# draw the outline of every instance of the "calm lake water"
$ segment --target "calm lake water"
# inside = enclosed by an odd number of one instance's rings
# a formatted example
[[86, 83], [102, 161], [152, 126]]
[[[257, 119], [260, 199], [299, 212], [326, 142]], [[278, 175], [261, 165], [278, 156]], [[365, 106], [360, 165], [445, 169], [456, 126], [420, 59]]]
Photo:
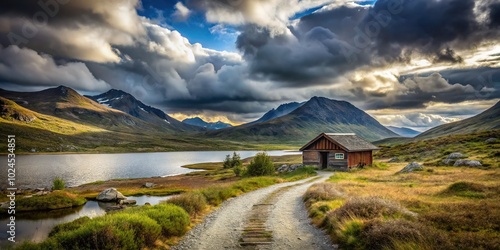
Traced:
[[[16, 155], [16, 187], [24, 189], [27, 188], [51, 187], [53, 178], [57, 176], [63, 178], [68, 186], [77, 186], [82, 184], [96, 181], [123, 178], [134, 178], [175, 175], [182, 174], [194, 171], [189, 169], [181, 168], [181, 166], [189, 164], [208, 162], [218, 162], [224, 160], [225, 156], [234, 152], [232, 151], [196, 151], [191, 152], [170, 152], [146, 153], [102, 154], [76, 154], [54, 155]], [[289, 151], [267, 151], [268, 154], [274, 156], [292, 154], [296, 154], [299, 152]], [[242, 159], [248, 157], [253, 156], [260, 151], [237, 151], [240, 155]], [[5, 172], [5, 178], [0, 178], [0, 189], [7, 189], [7, 177]], [[0, 156], [0, 162], [7, 163], [7, 156]]]

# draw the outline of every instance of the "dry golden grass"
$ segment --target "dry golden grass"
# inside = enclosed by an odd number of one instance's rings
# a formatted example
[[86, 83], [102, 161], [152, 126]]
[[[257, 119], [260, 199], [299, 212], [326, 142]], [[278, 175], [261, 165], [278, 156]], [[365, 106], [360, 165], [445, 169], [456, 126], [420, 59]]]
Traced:
[[[313, 223], [328, 230], [333, 240], [343, 247], [353, 249], [364, 249], [369, 246], [375, 249], [500, 249], [500, 168], [481, 169], [458, 167], [427, 167], [422, 171], [406, 174], [397, 174], [407, 163], [382, 163], [378, 162], [375, 166], [347, 173], [336, 173], [327, 181], [332, 184], [311, 188], [305, 198]], [[358, 199], [375, 200], [381, 199], [398, 204], [416, 214], [415, 218], [402, 218], [380, 215], [369, 218], [360, 217], [354, 210], [373, 212], [377, 207], [374, 202], [366, 202], [353, 207], [350, 202]], [[334, 190], [341, 190], [346, 196], [332, 199], [314, 199], [314, 197], [328, 197], [329, 191], [324, 191], [325, 195], [316, 193], [328, 187]], [[345, 209], [344, 216], [338, 216]]]

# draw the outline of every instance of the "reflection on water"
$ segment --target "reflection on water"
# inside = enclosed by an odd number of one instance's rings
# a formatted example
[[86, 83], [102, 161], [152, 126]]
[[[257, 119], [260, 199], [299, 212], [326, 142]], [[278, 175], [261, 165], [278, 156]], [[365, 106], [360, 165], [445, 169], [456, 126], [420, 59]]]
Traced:
[[[115, 205], [115, 203], [92, 201], [88, 201], [85, 205], [77, 208], [55, 210], [49, 211], [20, 213], [16, 215], [16, 242], [28, 240], [39, 242], [44, 240], [48, 235], [54, 226], [63, 223], [72, 221], [83, 216], [94, 217], [104, 215], [106, 207]], [[164, 200], [167, 200], [170, 196], [145, 196], [131, 196], [127, 199], [137, 200], [137, 205], [143, 205], [147, 202], [154, 206]], [[0, 217], [0, 225], [0, 241], [1, 239], [0, 248], [9, 244], [6, 224], [9, 222], [5, 214]]]
[[[95, 181], [122, 178], [135, 178], [174, 175], [195, 171], [189, 169], [181, 168], [181, 166], [189, 164], [208, 162], [219, 162], [223, 160], [227, 154], [232, 154], [232, 151], [202, 151], [198, 152], [171, 152], [149, 153], [105, 154], [77, 154], [55, 155], [20, 155], [16, 156], [16, 182], [17, 188], [30, 188], [51, 187], [54, 176], [58, 176], [64, 179], [68, 186], [75, 186]], [[268, 154], [273, 156], [291, 154], [296, 154], [299, 152], [281, 151], [268, 151]], [[258, 151], [237, 151], [243, 159], [255, 155]], [[7, 187], [6, 178], [0, 178], [0, 189], [4, 189]], [[0, 156], [0, 162], [7, 162], [6, 156]]]

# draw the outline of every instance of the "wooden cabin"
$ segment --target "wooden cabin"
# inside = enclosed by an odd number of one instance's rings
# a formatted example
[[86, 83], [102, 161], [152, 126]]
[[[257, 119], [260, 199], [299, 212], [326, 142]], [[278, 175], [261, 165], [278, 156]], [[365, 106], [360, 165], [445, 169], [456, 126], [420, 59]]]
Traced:
[[367, 165], [371, 165], [373, 158], [372, 154], [374, 150], [378, 150], [379, 148], [352, 133], [322, 133], [306, 144], [299, 150], [303, 152], [303, 164], [317, 167], [320, 169], [329, 169], [346, 171], [347, 170], [354, 167], [361, 167]]

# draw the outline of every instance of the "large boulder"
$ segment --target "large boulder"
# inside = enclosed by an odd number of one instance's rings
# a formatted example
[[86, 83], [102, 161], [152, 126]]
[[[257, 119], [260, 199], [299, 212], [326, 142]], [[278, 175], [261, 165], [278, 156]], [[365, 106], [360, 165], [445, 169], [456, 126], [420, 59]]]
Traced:
[[96, 198], [96, 200], [101, 201], [117, 201], [122, 200], [127, 198], [121, 193], [114, 188], [109, 188], [105, 190], [101, 192], [100, 192]]
[[397, 157], [393, 157], [389, 159], [388, 162], [389, 163], [395, 163], [400, 161], [401, 160]]
[[466, 156], [459, 152], [455, 152], [453, 153], [452, 153], [446, 158], [451, 159], [458, 159], [463, 158]]
[[475, 160], [464, 160], [460, 159], [456, 161], [453, 166], [459, 166], [476, 167], [481, 167], [482, 165], [479, 161]]
[[408, 173], [416, 171], [421, 171], [423, 170], [423, 166], [415, 162], [412, 162], [406, 166], [401, 170], [397, 173]]

